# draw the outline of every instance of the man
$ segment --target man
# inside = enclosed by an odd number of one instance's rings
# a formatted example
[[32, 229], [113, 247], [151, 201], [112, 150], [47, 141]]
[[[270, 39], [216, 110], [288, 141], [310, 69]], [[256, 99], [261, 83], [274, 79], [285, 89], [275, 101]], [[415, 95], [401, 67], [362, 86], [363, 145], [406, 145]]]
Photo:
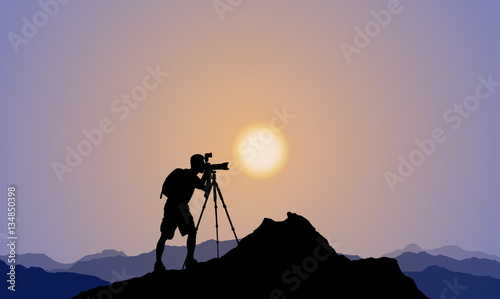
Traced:
[[[171, 172], [164, 182], [160, 198], [164, 195], [168, 197], [164, 209], [164, 216], [160, 227], [161, 235], [157, 244], [156, 251], [156, 262], [154, 266], [154, 271], [157, 272], [165, 271], [165, 267], [162, 262], [162, 256], [164, 249], [166, 240], [172, 239], [176, 230], [177, 226], [182, 236], [188, 235], [187, 242], [187, 248], [186, 269], [193, 267], [197, 262], [194, 258], [194, 253], [196, 242], [196, 230], [192, 216], [190, 212], [188, 204], [194, 192], [195, 188], [203, 190], [210, 176], [210, 171], [205, 171], [205, 164], [204, 157], [199, 154], [195, 154], [190, 158], [191, 169], [182, 169], [178, 168]], [[199, 173], [203, 173], [202, 178], [197, 177]]]

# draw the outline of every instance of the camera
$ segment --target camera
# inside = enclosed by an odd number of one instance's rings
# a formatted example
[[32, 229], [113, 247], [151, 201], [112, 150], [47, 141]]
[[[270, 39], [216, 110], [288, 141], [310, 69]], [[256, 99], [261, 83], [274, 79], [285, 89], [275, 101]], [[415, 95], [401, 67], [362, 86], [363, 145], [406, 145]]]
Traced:
[[221, 163], [219, 164], [213, 164], [209, 163], [209, 159], [212, 158], [212, 153], [205, 153], [204, 157], [205, 163], [205, 169], [206, 171], [225, 170], [229, 170], [228, 166], [228, 162]]

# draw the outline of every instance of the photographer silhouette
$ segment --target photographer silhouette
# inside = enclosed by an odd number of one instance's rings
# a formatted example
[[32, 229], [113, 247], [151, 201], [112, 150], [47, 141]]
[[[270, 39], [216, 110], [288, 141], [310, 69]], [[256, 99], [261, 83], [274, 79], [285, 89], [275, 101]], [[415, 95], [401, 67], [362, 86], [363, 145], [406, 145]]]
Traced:
[[[193, 218], [190, 212], [188, 204], [194, 192], [195, 188], [203, 190], [210, 177], [211, 171], [206, 168], [204, 155], [196, 154], [190, 158], [191, 169], [185, 169], [177, 168], [168, 175], [164, 182], [160, 198], [164, 195], [168, 196], [164, 209], [164, 216], [160, 228], [161, 234], [156, 247], [156, 261], [154, 267], [155, 272], [165, 271], [165, 267], [162, 261], [162, 257], [166, 241], [172, 239], [177, 228], [178, 227], [182, 236], [188, 235], [187, 242], [187, 247], [186, 268], [188, 269], [194, 266], [197, 262], [194, 258], [194, 252], [196, 244], [196, 230]], [[203, 173], [201, 180], [197, 175]]]

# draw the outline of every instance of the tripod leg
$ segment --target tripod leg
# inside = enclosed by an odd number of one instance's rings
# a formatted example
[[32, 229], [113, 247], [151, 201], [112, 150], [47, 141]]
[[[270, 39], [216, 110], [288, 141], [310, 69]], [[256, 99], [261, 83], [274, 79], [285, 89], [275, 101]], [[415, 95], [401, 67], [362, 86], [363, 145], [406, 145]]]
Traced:
[[[215, 183], [214, 189], [216, 189], [224, 208], [232, 230], [236, 241], [238, 245], [239, 243], [239, 241], [236, 234], [235, 229], [233, 225], [228, 212], [227, 207], [223, 199], [223, 197], [219, 187], [217, 183]], [[216, 192], [216, 191], [214, 191], [214, 195]]]
[[200, 214], [196, 227], [196, 231], [198, 231], [198, 228], [200, 224], [204, 211], [206, 207], [207, 202], [209, 197], [209, 193], [205, 198], [204, 205], [203, 203], [202, 209], [200, 213]]
[[214, 198], [215, 218], [216, 235], [217, 253], [217, 258], [219, 258], [219, 245], [218, 228], [218, 224], [217, 207], [217, 193], [215, 190], [215, 189], [217, 185], [215, 183], [214, 185], [214, 192], [213, 190]]

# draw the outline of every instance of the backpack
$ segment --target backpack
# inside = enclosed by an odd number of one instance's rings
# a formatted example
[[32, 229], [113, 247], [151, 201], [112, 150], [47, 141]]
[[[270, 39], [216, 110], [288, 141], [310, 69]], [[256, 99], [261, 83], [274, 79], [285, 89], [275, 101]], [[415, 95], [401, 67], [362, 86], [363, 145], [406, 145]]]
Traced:
[[177, 168], [168, 175], [165, 180], [163, 184], [160, 196], [160, 200], [161, 199], [163, 195], [170, 197], [172, 193], [173, 188], [171, 187], [178, 185], [182, 176], [182, 169], [178, 168]]

